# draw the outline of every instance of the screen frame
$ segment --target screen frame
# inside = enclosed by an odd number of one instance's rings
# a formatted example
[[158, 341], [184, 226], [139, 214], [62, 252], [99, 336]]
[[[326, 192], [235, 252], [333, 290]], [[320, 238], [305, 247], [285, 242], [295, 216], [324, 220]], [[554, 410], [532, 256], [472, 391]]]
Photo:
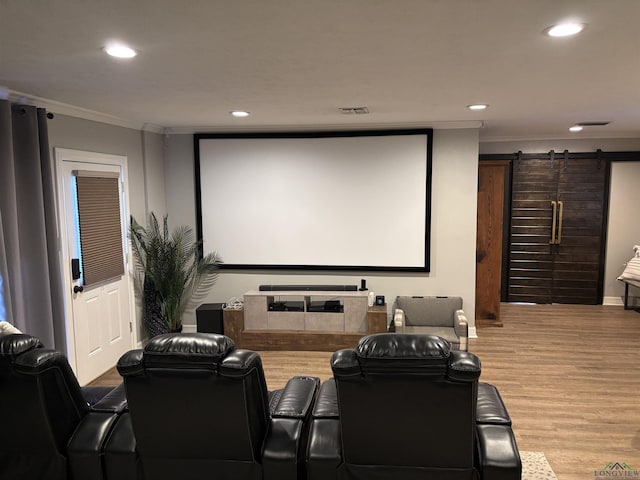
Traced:
[[416, 266], [337, 265], [274, 264], [233, 264], [221, 263], [220, 268], [224, 270], [242, 270], [311, 271], [361, 272], [393, 272], [422, 273], [430, 271], [431, 238], [432, 170], [433, 128], [416, 128], [414, 129], [356, 130], [340, 131], [300, 131], [278, 132], [244, 132], [222, 133], [195, 133], [193, 137], [194, 145], [194, 175], [196, 218], [196, 233], [202, 249], [203, 237], [203, 218], [201, 182], [201, 174], [200, 141], [210, 139], [288, 139], [321, 138], [365, 137], [412, 135], [426, 135], [425, 217], [424, 246], [424, 265]]

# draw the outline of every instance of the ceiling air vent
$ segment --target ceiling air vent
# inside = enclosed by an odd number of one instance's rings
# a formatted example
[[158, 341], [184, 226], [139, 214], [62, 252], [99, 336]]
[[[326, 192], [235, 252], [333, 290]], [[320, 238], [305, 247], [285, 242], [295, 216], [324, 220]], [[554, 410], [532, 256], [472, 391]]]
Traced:
[[576, 125], [584, 127], [599, 126], [605, 126], [609, 124], [611, 122], [605, 121], [594, 121], [590, 122], [580, 122], [576, 124]]
[[368, 107], [343, 107], [339, 109], [342, 114], [353, 114], [360, 115], [366, 114], [370, 113]]

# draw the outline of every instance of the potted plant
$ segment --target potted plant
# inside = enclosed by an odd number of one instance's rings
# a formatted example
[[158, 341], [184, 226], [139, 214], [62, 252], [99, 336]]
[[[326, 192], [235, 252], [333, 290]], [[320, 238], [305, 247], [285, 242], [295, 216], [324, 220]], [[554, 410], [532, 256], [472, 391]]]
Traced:
[[131, 217], [130, 232], [133, 254], [136, 265], [135, 285], [143, 300], [143, 320], [150, 337], [163, 333], [182, 331], [182, 315], [185, 310], [204, 298], [217, 279], [217, 272], [221, 260], [215, 252], [202, 256], [200, 252], [201, 242], [195, 241], [192, 228], [185, 226], [179, 226], [170, 232], [168, 226], [168, 218], [165, 214], [161, 227], [155, 215], [151, 212], [147, 228], [137, 223], [134, 217]]

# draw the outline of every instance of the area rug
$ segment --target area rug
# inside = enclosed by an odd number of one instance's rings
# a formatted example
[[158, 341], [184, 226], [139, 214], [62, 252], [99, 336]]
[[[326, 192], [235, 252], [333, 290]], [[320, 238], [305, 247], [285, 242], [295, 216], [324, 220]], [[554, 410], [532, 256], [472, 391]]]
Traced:
[[520, 454], [522, 462], [522, 480], [558, 480], [546, 458], [543, 452], [520, 451]]

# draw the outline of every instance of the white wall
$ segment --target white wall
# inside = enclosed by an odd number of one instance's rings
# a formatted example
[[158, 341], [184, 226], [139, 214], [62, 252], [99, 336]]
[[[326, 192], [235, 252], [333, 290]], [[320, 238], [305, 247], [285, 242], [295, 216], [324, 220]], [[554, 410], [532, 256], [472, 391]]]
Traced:
[[169, 135], [165, 142], [165, 185], [168, 220], [171, 228], [181, 225], [188, 225], [196, 228], [196, 214], [194, 164], [194, 152], [193, 135]]
[[[164, 161], [164, 150], [163, 135], [151, 132], [141, 131], [142, 140], [144, 175], [145, 209], [147, 213], [154, 212], [158, 218], [165, 216], [166, 212], [165, 176]], [[137, 220], [144, 225], [145, 219], [141, 218]]]
[[[431, 272], [427, 274], [327, 274], [291, 272], [222, 272], [208, 298], [208, 302], [225, 302], [263, 284], [359, 284], [361, 278], [367, 279], [367, 286], [378, 295], [385, 295], [389, 311], [396, 295], [458, 295], [464, 298], [464, 308], [471, 323], [475, 317], [475, 269], [478, 131], [474, 129], [462, 130], [438, 130], [434, 131], [433, 156], [431, 242]], [[193, 140], [191, 135], [169, 135], [166, 148], [167, 208], [171, 225], [184, 224], [195, 226], [195, 211], [193, 167]], [[393, 228], [394, 221], [393, 217], [372, 221], [371, 234], [378, 228]], [[191, 310], [184, 317], [185, 329], [194, 328], [196, 315]], [[219, 228], [233, 228], [232, 224]], [[389, 188], [402, 188], [398, 187], [389, 184]]]
[[614, 162], [612, 166], [611, 179], [611, 187], [608, 230], [607, 237], [607, 250], [605, 270], [604, 304], [623, 304], [624, 288], [623, 284], [615, 279], [623, 272], [626, 263], [633, 255], [632, 247], [640, 244], [640, 224], [637, 220], [637, 209], [640, 204], [640, 162]]
[[[604, 304], [622, 304], [620, 298], [624, 293], [624, 288], [616, 279], [622, 272], [623, 264], [631, 258], [632, 246], [640, 243], [640, 223], [633, 221], [635, 209], [640, 203], [640, 162], [612, 162], [611, 189], [605, 258]], [[487, 154], [515, 153], [520, 150], [524, 153], [536, 153], [553, 151], [560, 153], [566, 149], [573, 153], [580, 152], [593, 152], [600, 148], [604, 152], [627, 151], [640, 151], [640, 139], [599, 139], [577, 139], [495, 142], [480, 143], [480, 153]]]

